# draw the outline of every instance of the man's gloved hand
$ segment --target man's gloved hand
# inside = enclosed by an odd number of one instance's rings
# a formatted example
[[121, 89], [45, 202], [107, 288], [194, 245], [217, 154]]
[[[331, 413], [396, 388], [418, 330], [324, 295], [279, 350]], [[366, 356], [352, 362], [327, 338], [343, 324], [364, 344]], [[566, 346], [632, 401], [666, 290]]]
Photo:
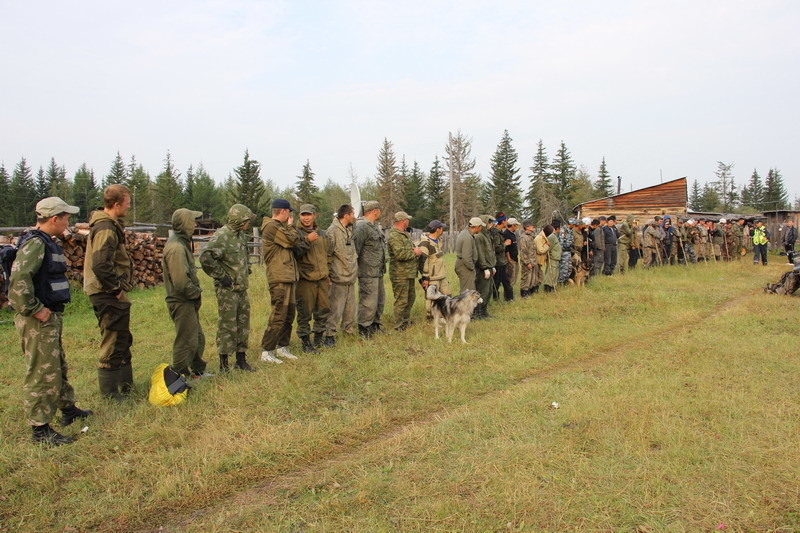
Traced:
[[493, 277], [496, 273], [496, 270], [494, 267], [491, 270], [492, 272]]
[[489, 279], [491, 275], [491, 271], [489, 269], [485, 269], [484, 272], [484, 279], [488, 280]]
[[231, 288], [233, 284], [232, 281], [229, 276], [226, 275], [221, 279], [220, 284], [223, 288]]

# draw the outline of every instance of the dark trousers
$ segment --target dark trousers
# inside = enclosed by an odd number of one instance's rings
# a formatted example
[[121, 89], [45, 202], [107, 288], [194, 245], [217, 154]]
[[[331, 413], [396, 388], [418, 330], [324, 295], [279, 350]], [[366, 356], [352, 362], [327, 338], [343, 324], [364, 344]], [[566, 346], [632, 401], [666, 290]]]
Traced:
[[754, 244], [753, 249], [754, 253], [753, 260], [756, 264], [760, 261], [766, 266], [768, 262], [767, 254], [768, 250], [768, 244]]
[[499, 297], [501, 285], [504, 291], [504, 298], [506, 301], [514, 299], [513, 288], [508, 275], [507, 265], [498, 265], [493, 279], [497, 296]]
[[604, 257], [603, 274], [608, 275], [612, 275], [616, 267], [618, 251], [616, 245], [609, 245], [607, 244], [604, 251]]
[[272, 309], [267, 327], [262, 338], [262, 350], [272, 351], [279, 347], [288, 346], [296, 311], [295, 294], [295, 283], [269, 283], [269, 289]]
[[130, 331], [130, 312], [131, 304], [127, 301], [121, 301], [114, 295], [107, 293], [101, 293], [88, 296], [98, 320], [101, 333], [101, 341], [99, 363], [99, 368], [114, 370], [131, 364], [131, 348], [133, 341], [133, 337]]
[[639, 258], [639, 248], [630, 248], [628, 252], [628, 265], [629, 269], [635, 268], [638, 262]]
[[318, 281], [312, 281], [301, 279], [297, 282], [296, 295], [297, 319], [297, 333], [299, 337], [307, 336], [312, 332], [311, 323], [312, 317], [314, 321], [313, 330], [314, 334], [324, 334], [328, 317], [330, 311], [328, 282], [326, 278]]

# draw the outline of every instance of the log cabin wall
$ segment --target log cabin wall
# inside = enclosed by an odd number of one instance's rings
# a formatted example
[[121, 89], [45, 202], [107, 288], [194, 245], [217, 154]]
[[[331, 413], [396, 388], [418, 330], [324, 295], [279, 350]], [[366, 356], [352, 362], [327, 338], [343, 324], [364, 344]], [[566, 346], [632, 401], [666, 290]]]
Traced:
[[581, 217], [596, 218], [601, 215], [615, 215], [619, 218], [631, 214], [640, 219], [651, 218], [657, 215], [686, 215], [688, 207], [687, 178], [680, 178], [668, 182], [645, 188], [580, 204], [575, 208]]

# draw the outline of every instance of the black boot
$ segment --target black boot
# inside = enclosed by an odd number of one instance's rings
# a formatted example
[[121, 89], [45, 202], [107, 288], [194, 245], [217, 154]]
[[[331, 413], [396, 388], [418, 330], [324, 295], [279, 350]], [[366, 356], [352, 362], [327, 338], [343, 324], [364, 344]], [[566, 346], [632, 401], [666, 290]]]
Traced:
[[478, 306], [474, 309], [472, 317], [472, 320], [482, 320], [485, 318], [484, 313], [484, 308], [486, 304], [482, 303], [483, 304], [478, 304]]
[[98, 368], [98, 380], [101, 396], [112, 399], [116, 401], [121, 401], [122, 397], [119, 391], [119, 369]]
[[219, 363], [220, 372], [223, 373], [228, 373], [230, 370], [228, 359], [229, 355], [219, 355]]
[[319, 353], [311, 342], [309, 335], [300, 336], [302, 344], [302, 351], [305, 353], [317, 354]]
[[531, 291], [529, 291], [529, 295], [537, 293], [539, 290], [540, 285], [537, 285], [533, 287]]
[[326, 336], [324, 339], [324, 346], [327, 347], [335, 347], [336, 345], [336, 341], [334, 336]]
[[379, 323], [373, 323], [369, 328], [371, 332], [373, 335], [378, 334], [384, 334], [387, 332], [386, 331], [382, 329], [382, 325]]
[[490, 319], [494, 318], [493, 316], [488, 313], [488, 303], [483, 303], [485, 304], [482, 304], [483, 309], [482, 310], [484, 319]]
[[245, 352], [236, 352], [236, 362], [234, 366], [234, 369], [250, 372], [255, 372], [256, 370], [250, 366], [246, 360], [246, 356]]
[[358, 327], [359, 330], [359, 334], [366, 340], [372, 339], [371, 338], [373, 333], [372, 326], [365, 327], [360, 325]]
[[41, 426], [32, 426], [32, 439], [34, 443], [46, 444], [54, 446], [58, 446], [74, 442], [73, 438], [59, 433], [52, 429], [48, 423]]
[[120, 392], [124, 395], [130, 394], [133, 388], [133, 377], [132, 366], [129, 362], [129, 364], [119, 367], [119, 388]]
[[313, 345], [315, 348], [319, 348], [323, 346], [324, 342], [324, 334], [322, 333], [314, 333], [313, 340]]
[[77, 419], [84, 419], [93, 414], [92, 410], [83, 410], [78, 408], [73, 404], [70, 406], [62, 409], [61, 426], [67, 426]]

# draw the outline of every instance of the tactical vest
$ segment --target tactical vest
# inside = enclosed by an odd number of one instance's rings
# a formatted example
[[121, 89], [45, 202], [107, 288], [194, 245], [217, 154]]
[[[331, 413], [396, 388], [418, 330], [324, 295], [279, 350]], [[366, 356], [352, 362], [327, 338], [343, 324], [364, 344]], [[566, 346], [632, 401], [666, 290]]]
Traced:
[[768, 243], [768, 240], [766, 236], [766, 231], [764, 227], [760, 227], [754, 228], [753, 240], [753, 244], [758, 245], [763, 245]]
[[71, 299], [69, 284], [65, 274], [67, 270], [66, 260], [62, 249], [53, 240], [51, 236], [38, 229], [33, 229], [21, 238], [17, 247], [21, 248], [25, 243], [33, 238], [40, 238], [45, 243], [45, 255], [39, 270], [32, 278], [36, 298], [40, 300], [42, 304], [53, 312], [63, 312], [65, 306]]

